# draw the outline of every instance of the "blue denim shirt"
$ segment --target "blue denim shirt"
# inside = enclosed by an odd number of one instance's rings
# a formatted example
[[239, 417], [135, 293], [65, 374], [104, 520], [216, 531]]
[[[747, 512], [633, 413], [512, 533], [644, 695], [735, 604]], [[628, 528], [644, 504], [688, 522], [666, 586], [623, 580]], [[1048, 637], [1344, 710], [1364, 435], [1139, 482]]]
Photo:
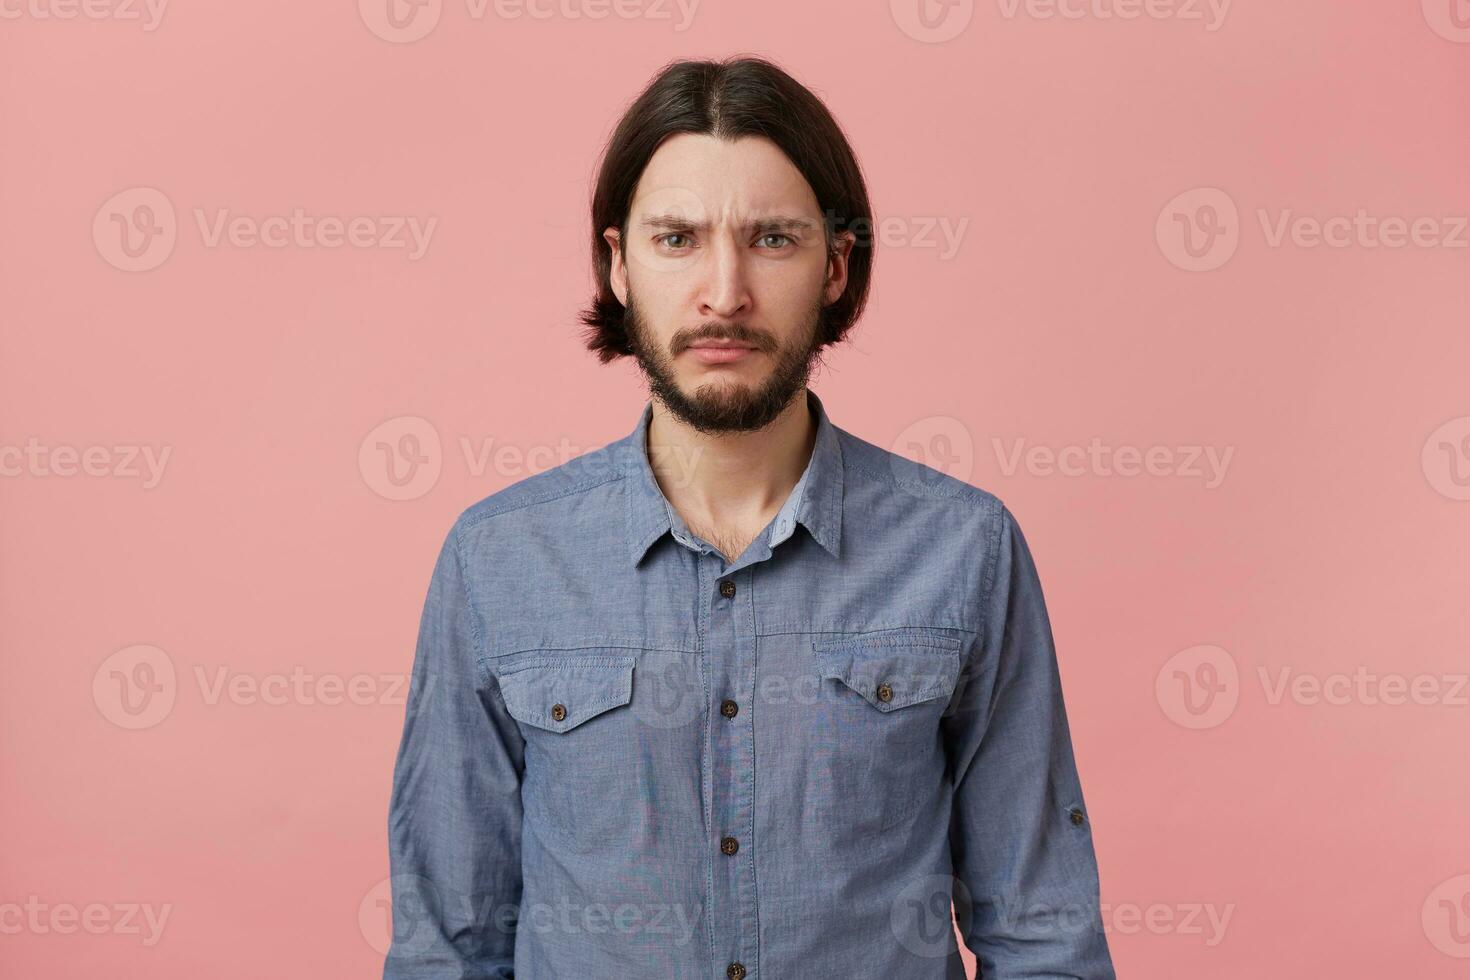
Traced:
[[495, 493], [460, 515], [441, 548], [423, 612], [389, 815], [394, 933], [384, 970], [386, 980], [583, 980], [601, 977], [718, 980], [956, 980], [965, 976], [955, 939], [955, 921], [988, 980], [1115, 977], [1101, 920], [1092, 828], [1075, 767], [1051, 631], [1035, 566], [1015, 519], [995, 496], [866, 442], [829, 422], [820, 399], [807, 390], [817, 438], [803, 476], [779, 512], [733, 563], [691, 531], [659, 490], [645, 450], [651, 403], [629, 436]]

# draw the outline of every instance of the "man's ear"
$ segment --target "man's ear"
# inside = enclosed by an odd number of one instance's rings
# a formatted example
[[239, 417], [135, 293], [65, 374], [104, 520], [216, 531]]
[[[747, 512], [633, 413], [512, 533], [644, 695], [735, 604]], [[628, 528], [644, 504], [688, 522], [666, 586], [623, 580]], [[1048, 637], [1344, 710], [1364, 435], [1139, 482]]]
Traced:
[[834, 303], [843, 295], [847, 283], [850, 253], [856, 242], [856, 235], [851, 231], [844, 230], [835, 234], [829, 250], [827, 273], [824, 289], [824, 301], [828, 304]]
[[627, 307], [627, 267], [622, 250], [619, 230], [614, 227], [609, 227], [602, 233], [611, 250], [611, 259], [609, 273], [609, 283], [617, 299], [623, 306]]

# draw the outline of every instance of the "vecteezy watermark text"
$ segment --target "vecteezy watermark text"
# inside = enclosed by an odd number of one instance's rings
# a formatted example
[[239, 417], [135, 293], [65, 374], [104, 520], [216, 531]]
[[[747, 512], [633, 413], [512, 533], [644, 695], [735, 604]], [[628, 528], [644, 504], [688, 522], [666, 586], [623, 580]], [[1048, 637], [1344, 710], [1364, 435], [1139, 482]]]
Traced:
[[[405, 415], [389, 419], [375, 426], [358, 446], [358, 467], [366, 487], [387, 500], [402, 501], [420, 498], [434, 489], [452, 452], [447, 452], [436, 425], [423, 417]], [[456, 439], [467, 475], [479, 479], [491, 473], [500, 478], [520, 479], [558, 466], [565, 467], [569, 478], [593, 478], [612, 475], [618, 468], [636, 464], [636, 449], [626, 448], [620, 453], [616, 446], [580, 447], [564, 437], [554, 443], [518, 445], [487, 436], [460, 435]], [[660, 445], [647, 451], [661, 473], [677, 486], [689, 485], [703, 450]]]
[[[415, 710], [431, 698], [437, 688], [437, 676], [426, 672], [418, 676], [418, 688], [413, 687], [413, 678], [407, 673], [336, 672], [309, 668], [298, 664], [284, 671], [249, 673], [219, 664], [210, 667], [194, 665], [193, 675], [200, 702], [207, 707], [226, 705], [245, 707], [348, 707], [401, 706]], [[168, 719], [181, 695], [188, 691], [169, 653], [151, 644], [137, 644], [114, 652], [100, 664], [92, 677], [93, 701], [102, 717], [120, 728], [135, 730], [149, 729]]]
[[153, 947], [159, 942], [173, 907], [170, 902], [155, 906], [151, 903], [119, 902], [112, 903], [90, 902], [83, 905], [67, 902], [46, 902], [33, 893], [23, 902], [0, 902], [0, 935], [30, 934], [35, 935], [71, 935], [79, 932], [95, 935], [137, 936], [144, 947]]
[[1179, 446], [1156, 445], [1145, 447], [1104, 445], [1099, 437], [1094, 437], [1085, 445], [1070, 445], [1055, 449], [1044, 445], [1027, 445], [1024, 439], [1016, 438], [1008, 449], [999, 438], [993, 438], [992, 443], [1001, 471], [1007, 477], [1013, 476], [1023, 467], [1029, 475], [1043, 477], [1059, 474], [1064, 476], [1133, 477], [1142, 475], [1202, 480], [1205, 489], [1215, 489], [1223, 483], [1234, 452], [1234, 446], [1183, 445]]
[[[1301, 671], [1290, 665], [1257, 666], [1255, 676], [1266, 707], [1289, 705], [1308, 708], [1360, 706], [1389, 711], [1406, 706], [1442, 709], [1470, 707], [1470, 673], [1421, 673], [1381, 672], [1360, 664], [1350, 670], [1323, 672]], [[1155, 698], [1166, 717], [1182, 727], [1198, 730], [1215, 728], [1227, 721], [1237, 708], [1246, 685], [1234, 655], [1214, 644], [1201, 644], [1177, 652], [1164, 663], [1155, 678]]]
[[[701, 0], [464, 0], [464, 14], [472, 21], [483, 21], [492, 16], [498, 21], [516, 21], [598, 22], [610, 19], [625, 21], [637, 20], [659, 24], [670, 24], [674, 33], [682, 33], [691, 27]], [[359, 15], [367, 28], [382, 40], [400, 44], [416, 42], [426, 37], [438, 27], [447, 5], [443, 0], [358, 0]]]
[[153, 32], [158, 28], [170, 0], [0, 0], [0, 20], [68, 21], [80, 19], [95, 21], [139, 22], [144, 32]]
[[143, 489], [150, 490], [159, 486], [174, 447], [166, 445], [159, 447], [126, 444], [77, 446], [68, 444], [49, 445], [32, 436], [22, 445], [0, 444], [0, 477], [67, 478], [80, 475], [89, 477], [140, 480]]
[[1127, 21], [1143, 19], [1202, 23], [1205, 31], [1213, 33], [1222, 27], [1229, 12], [1232, 0], [996, 0], [1002, 18], [1013, 20], [1021, 16], [1037, 20], [1112, 20]]
[[[1470, 248], [1470, 214], [1408, 215], [1374, 213], [1365, 207], [1321, 216], [1301, 213], [1293, 207], [1257, 208], [1254, 213], [1265, 245], [1268, 249], [1356, 249], [1371, 251], [1411, 249], [1426, 250], [1458, 250]], [[1233, 257], [1244, 241], [1245, 226], [1233, 197], [1216, 187], [1197, 187], [1175, 196], [1162, 208], [1155, 221], [1155, 237], [1161, 253], [1172, 264], [1187, 271], [1204, 272], [1220, 268]]]
[[[340, 249], [402, 251], [409, 261], [418, 261], [426, 254], [438, 224], [438, 217], [410, 215], [342, 215], [315, 213], [298, 206], [279, 213], [261, 215], [240, 213], [229, 207], [192, 208], [193, 223], [204, 249], [336, 250]], [[170, 198], [154, 187], [132, 187], [113, 195], [95, 212], [92, 230], [94, 245], [104, 260], [120, 270], [131, 272], [149, 271], [163, 264], [176, 249], [181, 226]]]

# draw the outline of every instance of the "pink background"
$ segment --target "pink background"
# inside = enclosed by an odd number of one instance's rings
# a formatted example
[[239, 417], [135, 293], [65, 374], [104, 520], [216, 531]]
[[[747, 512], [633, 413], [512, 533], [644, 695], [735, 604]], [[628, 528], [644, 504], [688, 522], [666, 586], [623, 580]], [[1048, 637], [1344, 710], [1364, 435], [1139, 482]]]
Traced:
[[[453, 0], [421, 10], [422, 39], [394, 37], [379, 1], [172, 4], [150, 31], [146, 7], [64, 20], [68, 0], [16, 0], [0, 24], [0, 454], [0, 974], [19, 977], [369, 977], [381, 970], [387, 795], [418, 616], [439, 540], [461, 508], [526, 474], [630, 432], [645, 397], [633, 366], [602, 367], [579, 347], [573, 314], [587, 298], [586, 200], [597, 151], [624, 105], [667, 59], [751, 52], [771, 56], [826, 99], [856, 147], [889, 238], [880, 244], [871, 311], [814, 386], [844, 428], [990, 488], [1015, 510], [1036, 553], [1053, 618], [1075, 743], [1094, 824], [1112, 947], [1121, 977], [1460, 977], [1470, 965], [1466, 654], [1470, 533], [1470, 345], [1465, 296], [1470, 253], [1470, 40], [1444, 0], [1374, 4], [1238, 1], [1223, 16], [1184, 0], [1123, 20], [1128, 0], [1078, 0], [1069, 18], [1005, 0], [959, 5], [932, 31], [919, 26], [915, 3], [702, 2], [685, 30], [671, 2], [604, 19], [506, 17]], [[313, 217], [436, 220], [427, 249], [210, 241], [220, 211], [259, 222], [298, 209]], [[1366, 231], [1313, 247], [1310, 227], [1275, 236], [1283, 215], [1323, 220], [1365, 212], [1367, 222], [1426, 220], [1417, 241], [1392, 249]], [[375, 448], [407, 434], [426, 461], [395, 486]], [[1109, 454], [1154, 451], [1154, 471], [1128, 476], [1080, 454], [1095, 439]], [[154, 188], [154, 244], [129, 259], [115, 222], [146, 219]], [[130, 903], [169, 911], [160, 935], [125, 912]], [[119, 676], [155, 688], [153, 701], [123, 700]], [[1213, 480], [1203, 448], [1229, 463]], [[167, 464], [150, 480], [142, 448]]]

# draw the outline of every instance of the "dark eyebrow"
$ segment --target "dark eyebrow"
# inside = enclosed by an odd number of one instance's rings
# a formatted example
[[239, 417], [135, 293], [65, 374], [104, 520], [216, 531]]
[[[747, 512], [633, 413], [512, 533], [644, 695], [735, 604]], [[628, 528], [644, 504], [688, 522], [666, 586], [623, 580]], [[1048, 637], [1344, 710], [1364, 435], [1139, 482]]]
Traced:
[[[809, 231], [817, 228], [816, 222], [802, 217], [776, 215], [747, 222], [745, 226], [748, 230], [758, 230], [765, 233], [793, 231]], [[704, 231], [707, 227], [706, 223], [692, 221], [677, 215], [667, 214], [644, 216], [639, 222], [640, 227], [670, 231]]]

